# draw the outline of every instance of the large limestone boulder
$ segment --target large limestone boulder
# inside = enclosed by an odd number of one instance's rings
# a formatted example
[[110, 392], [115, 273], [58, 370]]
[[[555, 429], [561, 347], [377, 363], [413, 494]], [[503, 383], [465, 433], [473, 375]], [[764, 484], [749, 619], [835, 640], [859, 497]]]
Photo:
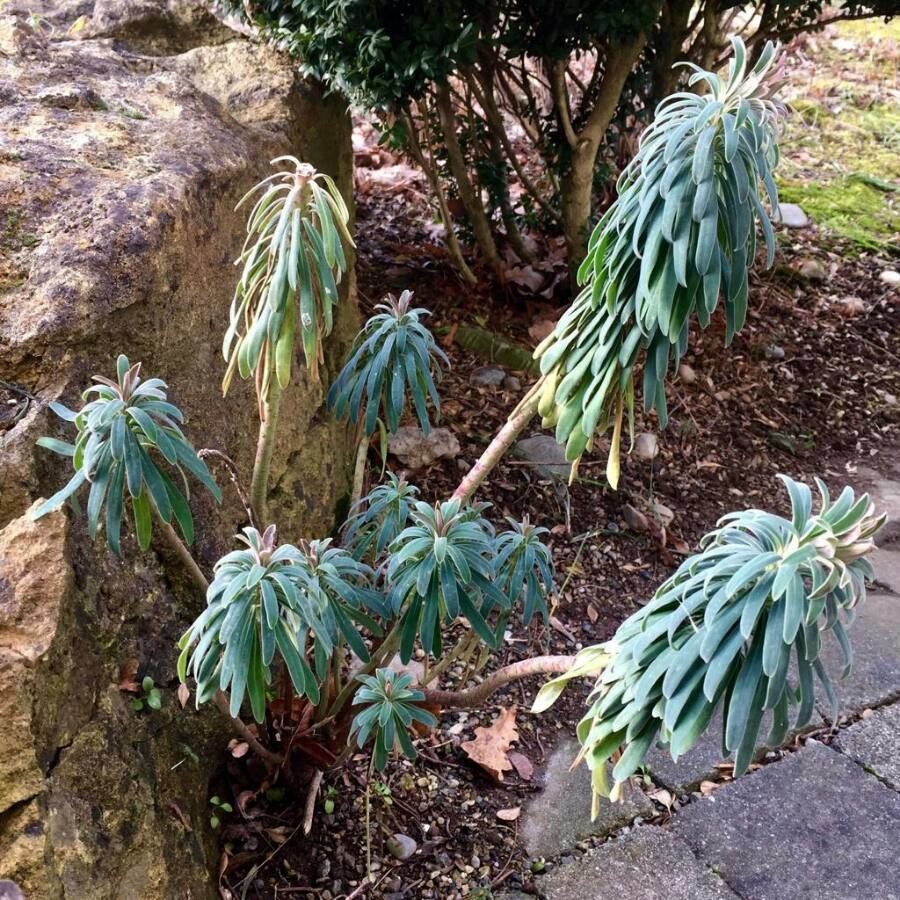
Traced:
[[[54, 398], [73, 405], [92, 373], [111, 373], [118, 351], [167, 380], [195, 445], [224, 449], [249, 478], [257, 425], [252, 385], [237, 383], [223, 400], [219, 386], [224, 367], [219, 346], [236, 273], [232, 264], [243, 240], [243, 216], [234, 212], [235, 201], [267, 171], [270, 158], [289, 151], [333, 175], [349, 199], [352, 180], [349, 123], [342, 103], [325, 99], [279, 54], [226, 31], [196, 3], [59, 0], [35, 29], [26, 22], [29, 5], [12, 0], [0, 21], [0, 527], [0, 850], [0, 877], [18, 881], [29, 898], [162, 898], [215, 896], [216, 847], [208, 828], [208, 779], [224, 749], [223, 724], [215, 713], [182, 710], [175, 698], [174, 642], [204, 603], [162, 546], [141, 555], [129, 533], [121, 562], [87, 540], [83, 521], [63, 511], [33, 524], [25, 514], [34, 501], [53, 492], [66, 478], [67, 463], [33, 446], [38, 435], [65, 433], [45, 404]], [[349, 435], [323, 408], [325, 390], [357, 325], [349, 283], [327, 354], [322, 385], [309, 382], [298, 354], [294, 381], [283, 399], [281, 431], [273, 465], [271, 510], [285, 539], [329, 532], [350, 488]], [[191, 498], [198, 524], [196, 554], [206, 569], [229, 545], [242, 514], [222, 475], [227, 501], [220, 511], [201, 495]], [[163, 689], [163, 710], [135, 713], [119, 688], [120, 668], [130, 659]]]

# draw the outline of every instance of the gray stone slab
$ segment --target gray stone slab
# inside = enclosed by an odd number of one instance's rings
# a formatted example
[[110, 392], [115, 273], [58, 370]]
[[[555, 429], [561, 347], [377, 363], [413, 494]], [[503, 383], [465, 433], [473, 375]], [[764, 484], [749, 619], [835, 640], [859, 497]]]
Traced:
[[900, 871], [897, 866], [897, 850], [900, 845], [900, 794], [889, 789], [847, 757], [816, 742], [793, 755], [739, 779], [681, 810], [674, 818], [674, 832], [686, 842], [700, 859], [716, 870], [734, 891], [747, 900], [796, 900], [802, 898], [826, 900], [900, 900]]
[[[721, 747], [721, 712], [717, 712], [708, 729], [693, 748], [676, 761], [672, 759], [668, 749], [663, 747], [652, 747], [647, 757], [647, 764], [654, 781], [677, 793], [681, 793], [693, 790], [704, 780], [709, 779], [718, 774], [717, 764], [729, 758], [727, 754], [723, 755]], [[824, 720], [815, 712], [810, 723], [798, 731], [805, 732], [821, 727]], [[760, 739], [765, 740], [771, 725], [772, 714], [767, 712], [760, 729]], [[756, 758], [762, 757], [770, 748], [763, 743], [757, 748]], [[797, 734], [798, 730], [792, 730], [783, 746], [789, 745]]]
[[653, 826], [643, 826], [623, 838], [612, 841], [580, 857], [555, 868], [537, 882], [538, 889], [550, 900], [681, 900], [736, 900], [736, 896], [718, 876], [696, 858], [686, 843], [669, 831]]
[[529, 801], [523, 812], [520, 836], [530, 856], [550, 858], [570, 848], [578, 841], [594, 835], [604, 836], [639, 817], [649, 815], [653, 810], [653, 804], [637, 789], [630, 785], [625, 792], [624, 800], [616, 804], [602, 799], [598, 818], [591, 822], [591, 795], [590, 772], [584, 763], [573, 770], [569, 769], [580, 747], [574, 740], [565, 742], [554, 751], [545, 770], [542, 791]]
[[[833, 676], [841, 715], [860, 712], [866, 708], [900, 696], [900, 598], [885, 594], [870, 593], [858, 610], [857, 619], [848, 631], [854, 654], [853, 670], [846, 680], [838, 680], [843, 666], [842, 655], [835, 639], [829, 633], [823, 637], [823, 661], [827, 671]], [[830, 715], [827, 703], [820, 696], [819, 711], [826, 718]]]
[[900, 594], [900, 550], [888, 548], [896, 548], [896, 543], [891, 543], [880, 546], [870, 554], [869, 559], [874, 568], [876, 584], [896, 594]]
[[839, 733], [833, 745], [896, 790], [900, 790], [900, 703], [875, 711], [872, 716]]

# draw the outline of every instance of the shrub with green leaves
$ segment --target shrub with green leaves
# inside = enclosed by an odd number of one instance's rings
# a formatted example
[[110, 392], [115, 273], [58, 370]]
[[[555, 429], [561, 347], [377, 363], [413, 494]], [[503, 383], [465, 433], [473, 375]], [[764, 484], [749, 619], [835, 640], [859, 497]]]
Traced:
[[[366, 589], [372, 570], [326, 540], [310, 542], [299, 548], [289, 544], [275, 545], [275, 527], [270, 525], [263, 534], [248, 526], [238, 538], [246, 547], [225, 555], [216, 563], [215, 576], [207, 591], [207, 607], [179, 640], [178, 675], [183, 682], [190, 673], [197, 681], [196, 700], [197, 706], [211, 699], [220, 690], [229, 692], [231, 714], [237, 717], [247, 693], [255, 720], [264, 721], [266, 688], [272, 681], [272, 668], [276, 653], [283, 659], [296, 692], [317, 704], [320, 684], [336, 646], [343, 638], [364, 661], [368, 659], [367, 649], [353, 622], [360, 621], [377, 634], [380, 629], [364, 609], [374, 607], [381, 612], [376, 595]], [[316, 675], [306, 659], [313, 652]]]
[[390, 471], [385, 482], [374, 487], [351, 511], [343, 530], [343, 540], [357, 559], [379, 558], [388, 547], [407, 526], [411, 509], [419, 494], [419, 489]]
[[618, 181], [618, 198], [596, 226], [578, 277], [585, 288], [535, 352], [545, 379], [538, 408], [545, 427], [555, 427], [557, 441], [566, 446], [566, 458], [576, 462], [593, 443], [595, 434], [614, 428], [608, 468], [609, 483], [616, 485], [619, 471], [619, 444], [624, 411], [632, 415], [634, 370], [640, 351], [644, 351], [643, 399], [646, 412], [656, 408], [662, 426], [666, 424], [665, 376], [685, 351], [691, 318], [706, 327], [723, 294], [727, 342], [743, 327], [747, 311], [748, 269], [754, 263], [756, 243], [755, 221], [760, 223], [766, 245], [766, 265], [772, 265], [775, 233], [757, 190], [762, 183], [773, 211], [779, 207], [772, 171], [778, 159], [776, 131], [781, 106], [772, 99], [776, 47], [769, 42], [749, 72], [746, 47], [735, 37], [726, 78], [696, 68], [690, 83], [705, 82], [706, 93], [678, 92], [663, 101], [641, 139], [639, 151]]
[[322, 338], [331, 333], [338, 294], [337, 284], [348, 265], [343, 245], [354, 246], [348, 227], [349, 211], [333, 179], [291, 156], [281, 156], [272, 161], [273, 166], [285, 162], [294, 168], [290, 171], [280, 171], [262, 180], [239, 201], [238, 208], [258, 192], [262, 192], [248, 216], [246, 243], [236, 264], [243, 266], [229, 312], [229, 324], [223, 340], [223, 354], [228, 363], [222, 390], [227, 391], [236, 370], [245, 379], [263, 365], [262, 384], [268, 384], [272, 371], [283, 389], [290, 380], [295, 334], [299, 332], [306, 362], [313, 380], [318, 378], [318, 367], [322, 360]]
[[77, 433], [74, 445], [49, 437], [39, 438], [38, 444], [71, 459], [75, 473], [66, 486], [33, 511], [36, 519], [58, 508], [85, 483], [90, 484], [87, 507], [88, 531], [95, 538], [105, 503], [105, 530], [108, 547], [118, 556], [120, 552], [121, 523], [126, 492], [130, 498], [137, 541], [144, 551], [150, 546], [154, 512], [166, 524], [175, 519], [187, 543], [193, 542], [193, 521], [186, 495], [189, 496], [187, 473], [198, 479], [220, 503], [222, 496], [209, 471], [180, 428], [183, 413], [167, 400], [167, 384], [159, 378], [140, 379], [140, 363], [133, 364], [122, 354], [117, 358], [117, 381], [93, 375], [94, 384], [82, 394], [85, 404], [77, 413], [54, 401], [49, 407], [62, 419], [75, 425]]
[[[821, 658], [823, 633], [831, 632], [843, 651], [847, 675], [852, 656], [846, 630], [874, 572], [865, 556], [874, 547], [873, 536], [883, 523], [866, 493], [857, 498], [849, 487], [834, 501], [820, 480], [821, 508], [814, 515], [809, 487], [780, 475], [789, 492], [793, 511], [790, 519], [754, 509], [728, 514], [703, 541], [701, 552], [685, 560], [646, 606], [623, 622], [610, 642], [581, 651], [571, 671], [545, 684], [534, 705], [538, 712], [552, 704], [572, 678], [598, 674], [590, 709], [577, 728], [582, 753], [592, 771], [595, 795], [618, 795], [624, 782], [638, 770], [654, 740], [663, 740], [676, 760], [705, 732], [717, 708], [723, 710], [722, 752], [734, 754], [735, 774], [742, 774], [755, 756], [763, 714], [771, 710], [773, 723], [766, 742], [775, 747], [783, 743], [791, 726], [791, 711], [796, 707], [793, 728], [807, 725], [814, 711], [815, 680], [819, 680], [837, 718], [837, 698]], [[612, 791], [607, 782], [607, 763], [615, 759]], [[796, 682], [788, 675], [792, 656], [796, 666]]]
[[363, 748], [370, 737], [374, 738], [374, 765], [379, 771], [384, 769], [391, 752], [398, 747], [408, 759], [413, 760], [418, 757], [409, 735], [409, 729], [417, 722], [427, 727], [434, 727], [438, 724], [435, 716], [418, 705], [426, 698], [422, 691], [409, 688], [413, 678], [408, 674], [398, 674], [392, 670], [381, 668], [372, 676], [360, 676], [359, 680], [363, 685], [354, 696], [353, 705], [364, 706], [353, 718], [350, 739], [355, 738], [358, 747]]
[[409, 661], [417, 634], [426, 653], [439, 656], [442, 646], [442, 626], [463, 615], [482, 640], [490, 646], [496, 643], [497, 635], [486, 620], [493, 607], [508, 608], [509, 600], [493, 583], [494, 530], [481, 514], [485, 505], [469, 507], [453, 500], [433, 505], [417, 500], [409, 514], [413, 524], [404, 529], [391, 545], [387, 568], [391, 602], [396, 613], [404, 609], [400, 650], [402, 660]]
[[554, 590], [552, 553], [541, 538], [548, 533], [548, 529], [531, 525], [527, 518], [521, 523], [507, 517], [510, 529], [498, 534], [495, 545], [495, 584], [508, 599], [511, 606], [521, 602], [523, 606], [523, 623], [527, 626], [537, 611], [546, 621], [549, 616], [546, 599]]
[[543, 529], [514, 525], [514, 529], [497, 537], [493, 526], [482, 514], [488, 504], [464, 506], [457, 499], [432, 505], [417, 500], [408, 513], [412, 522], [391, 543], [385, 571], [393, 613], [401, 616], [400, 655], [405, 662], [411, 657], [417, 635], [427, 654], [438, 656], [442, 653], [442, 629], [463, 615], [476, 635], [489, 647], [497, 646], [517, 602], [523, 602], [525, 622], [529, 622], [537, 610], [546, 618], [546, 603], [541, 590], [553, 588], [552, 567], [549, 550], [539, 541]]
[[409, 308], [414, 294], [406, 289], [398, 299], [389, 294], [385, 303], [375, 306], [384, 312], [371, 316], [359, 334], [347, 362], [328, 391], [328, 405], [339, 419], [348, 414], [354, 425], [364, 416], [366, 434], [373, 434], [380, 412], [389, 433], [397, 432], [406, 403], [406, 395], [410, 394], [421, 429], [427, 434], [431, 429], [427, 406], [429, 399], [438, 418], [440, 413], [440, 402], [433, 375], [441, 376], [440, 363], [449, 364], [447, 357], [437, 345], [432, 334], [419, 319], [431, 313], [423, 308]]

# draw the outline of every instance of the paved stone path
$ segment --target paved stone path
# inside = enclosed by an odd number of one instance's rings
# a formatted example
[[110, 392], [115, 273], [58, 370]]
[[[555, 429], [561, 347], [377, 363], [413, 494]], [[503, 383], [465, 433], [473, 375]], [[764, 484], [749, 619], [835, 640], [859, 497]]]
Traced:
[[[892, 519], [881, 533], [873, 562], [878, 580], [853, 626], [854, 668], [850, 678], [838, 684], [843, 726], [829, 746], [810, 739], [803, 748], [692, 801], [676, 812], [665, 827], [642, 823], [654, 807], [640, 791], [631, 788], [623, 804], [604, 803], [596, 823], [589, 820], [589, 777], [585, 766], [569, 772], [576, 744], [565, 743], [551, 756], [544, 774], [544, 788], [524, 811], [521, 835], [531, 857], [546, 859], [546, 873], [536, 878], [536, 887], [547, 900], [849, 900], [900, 900], [900, 459], [889, 478], [861, 468], [855, 480]], [[647, 763], [652, 780], [679, 795], [691, 792], [722, 762], [717, 724], [692, 751], [675, 764], [666, 752], [654, 752]], [[839, 648], [830, 645], [824, 661], [831, 672], [840, 671]], [[828, 708], [819, 706], [819, 715], [807, 730], [821, 728]], [[527, 900], [528, 894], [507, 893], [499, 900]], [[587, 838], [611, 838], [593, 849]]]

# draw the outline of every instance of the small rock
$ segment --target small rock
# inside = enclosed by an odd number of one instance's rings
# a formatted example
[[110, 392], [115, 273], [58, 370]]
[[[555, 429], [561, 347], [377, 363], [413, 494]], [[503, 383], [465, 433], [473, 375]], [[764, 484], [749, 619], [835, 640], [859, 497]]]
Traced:
[[393, 856], [402, 861], [409, 859], [415, 852], [418, 846], [416, 841], [412, 838], [406, 835], [400, 833], [396, 833], [387, 839], [386, 844], [388, 850]]
[[471, 464], [466, 460], [461, 458], [457, 458], [456, 462], [458, 470], [463, 473], [468, 472], [471, 468]]
[[0, 880], [0, 900], [25, 900], [24, 894], [16, 883], [10, 880]]
[[522, 382], [518, 377], [512, 375], [506, 376], [503, 381], [503, 387], [510, 392], [521, 392], [522, 388]]
[[810, 258], [804, 258], [798, 263], [796, 271], [799, 276], [805, 280], [815, 282], [824, 282], [828, 277], [828, 271], [822, 262], [818, 260]]
[[879, 280], [892, 287], [900, 287], [900, 272], [893, 270], [883, 270], [879, 276]]
[[429, 466], [437, 460], [443, 458], [455, 458], [459, 453], [461, 448], [456, 436], [447, 428], [434, 428], [426, 436], [418, 426], [402, 426], [388, 438], [388, 450], [406, 467], [414, 470]]
[[803, 210], [799, 205], [791, 203], [781, 203], [779, 207], [780, 223], [784, 226], [790, 228], [802, 228], [806, 227], [810, 224], [810, 220]]
[[688, 363], [682, 363], [679, 367], [678, 373], [680, 378], [684, 383], [689, 384], [695, 383], [697, 379], [697, 375], [694, 369]]
[[518, 441], [515, 446], [514, 453], [521, 458], [532, 463], [544, 476], [568, 479], [571, 472], [571, 463], [565, 459], [565, 449], [555, 441], [551, 435], [539, 434]]
[[658, 441], [657, 437], [654, 433], [646, 432], [642, 432], [636, 436], [633, 450], [634, 454], [640, 459], [647, 460], [652, 460], [658, 455]]
[[785, 352], [783, 348], [777, 345], [767, 345], [764, 351], [766, 356], [771, 359], [782, 360], [785, 358]]
[[667, 506], [656, 500], [652, 500], [648, 507], [650, 512], [662, 527], [668, 527], [674, 519], [674, 512]]
[[507, 377], [506, 370], [499, 366], [492, 365], [478, 367], [470, 374], [470, 382], [480, 386], [498, 386], [502, 385]]
[[643, 513], [630, 504], [626, 504], [622, 510], [622, 517], [627, 528], [632, 531], [639, 532], [643, 532], [647, 530], [649, 525], [647, 518]]

